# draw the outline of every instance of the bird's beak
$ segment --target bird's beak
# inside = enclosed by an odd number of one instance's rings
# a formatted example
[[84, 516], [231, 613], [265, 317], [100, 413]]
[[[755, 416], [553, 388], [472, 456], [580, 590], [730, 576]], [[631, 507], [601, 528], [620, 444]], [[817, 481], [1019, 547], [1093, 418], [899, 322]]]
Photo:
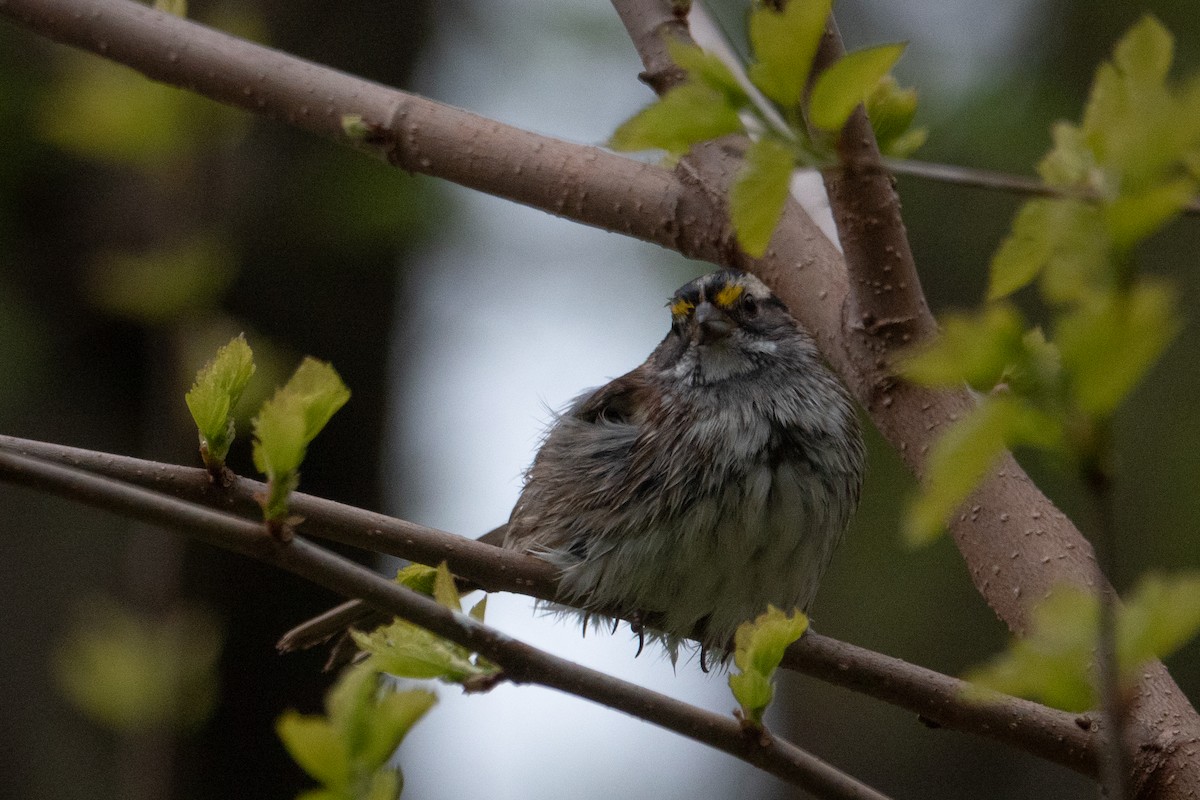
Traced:
[[733, 331], [734, 325], [727, 314], [705, 300], [694, 310], [695, 339], [701, 344], [710, 344], [718, 342], [726, 338]]

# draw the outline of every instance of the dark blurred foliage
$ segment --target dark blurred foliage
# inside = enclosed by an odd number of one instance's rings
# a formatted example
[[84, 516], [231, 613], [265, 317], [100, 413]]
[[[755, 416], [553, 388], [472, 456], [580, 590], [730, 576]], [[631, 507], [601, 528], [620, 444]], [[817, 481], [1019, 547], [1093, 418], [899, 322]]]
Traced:
[[[225, 339], [245, 329], [269, 378], [280, 381], [303, 353], [333, 361], [355, 394], [313, 447], [302, 477], [306, 491], [379, 508], [386, 355], [397, 314], [403, 314], [406, 255], [433, 222], [452, 228], [432, 182], [403, 176], [359, 155], [278, 124], [221, 110], [203, 100], [132, 99], [137, 76], [102, 64], [3, 24], [0, 28], [0, 122], [6, 132], [0, 183], [0, 431], [189, 464], [195, 457], [181, 399], [194, 369]], [[307, 782], [285, 758], [269, 724], [285, 707], [316, 711], [323, 684], [318, 655], [277, 658], [271, 644], [282, 629], [325, 606], [330, 597], [241, 558], [187, 545], [80, 507], [0, 485], [4, 525], [0, 604], [8, 635], [0, 662], [0, 771], [17, 796], [46, 798], [165, 797], [292, 797]], [[876, 439], [864, 506], [815, 606], [816, 630], [944, 671], [956, 673], [1002, 647], [1006, 633], [973, 588], [949, 540], [912, 553], [898, 545], [898, 516], [913, 483], [886, 445]], [[186, 598], [207, 602], [226, 624], [220, 706], [202, 731], [164, 746], [163, 737], [113, 738], [64, 705], [47, 676], [51, 649], [83, 597], [112, 594], [150, 614]], [[1138, 255], [1146, 269], [1172, 276], [1182, 290], [1189, 326], [1120, 415], [1120, 561], [1114, 580], [1123, 588], [1144, 570], [1198, 565], [1200, 416], [1193, 409], [1200, 392], [1197, 253], [1200, 224], [1190, 217], [1171, 226]], [[923, 92], [931, 137], [919, 158], [1028, 173], [1049, 144], [1049, 127], [1057, 118], [1078, 119], [1094, 67], [1141, 11], [1118, 4], [1062, 3], [1028, 5], [1020, 47], [997, 73], [951, 102]], [[1076, 776], [987, 742], [922, 726], [906, 712], [794, 676], [785, 681], [784, 703], [799, 710], [777, 724], [823, 757], [898, 796], [1093, 796], [1090, 785]], [[190, 14], [293, 53], [389, 84], [405, 87], [429, 27], [432, 3], [384, 1], [193, 3]], [[989, 256], [1004, 235], [1019, 198], [902, 178], [898, 184], [919, 269], [934, 309], [975, 305], [982, 295]], [[1200, 21], [1189, 2], [1148, 3], [1176, 35], [1181, 66], [1200, 66]], [[845, 1], [837, 8], [849, 44], [893, 39], [885, 5]], [[147, 105], [140, 136], [157, 147], [153, 159], [104, 149], [106, 119], [135, 117], [139, 102]], [[1026, 464], [1047, 492], [1071, 512], [1082, 507], [1080, 493], [1048, 464]], [[1200, 698], [1200, 646], [1193, 643], [1168, 663], [1192, 699]], [[774, 781], [751, 781], [762, 794], [793, 795]], [[244, 439], [234, 454], [234, 467], [250, 472]], [[902, 83], [923, 85], [901, 62]], [[70, 131], [81, 115], [93, 125]]]
[[[55, 46], [6, 25], [0, 28], [0, 116], [7, 134], [0, 172], [0, 427], [8, 433], [184, 463], [196, 463], [193, 429], [181, 401], [195, 369], [226, 339], [244, 329], [258, 351], [262, 384], [282, 380], [304, 353], [331, 360], [355, 393], [313, 452], [302, 478], [307, 491], [378, 509], [390, 330], [403, 301], [397, 290], [406, 254], [427, 223], [434, 186], [382, 167], [355, 152], [148, 82], [129, 70]], [[16, 796], [51, 798], [156, 797], [292, 797], [307, 783], [276, 740], [271, 722], [287, 706], [316, 711], [326, 679], [319, 673], [320, 654], [280, 660], [272, 646], [279, 632], [330, 603], [328, 594], [253, 562], [24, 491], [0, 488], [5, 529], [0, 612], [9, 622], [2, 666], [0, 770]], [[113, 595], [142, 613], [161, 614], [186, 599], [206, 603], [225, 623], [220, 706], [201, 731], [175, 740], [163, 735], [112, 737], [66, 706], [56, 694], [47, 671], [51, 650], [81, 602], [97, 594]], [[384, 83], [405, 86], [429, 26], [427, 2], [360, 1], [352, 2], [192, 2], [191, 17]], [[245, 439], [233, 455], [234, 467], [251, 474]]]

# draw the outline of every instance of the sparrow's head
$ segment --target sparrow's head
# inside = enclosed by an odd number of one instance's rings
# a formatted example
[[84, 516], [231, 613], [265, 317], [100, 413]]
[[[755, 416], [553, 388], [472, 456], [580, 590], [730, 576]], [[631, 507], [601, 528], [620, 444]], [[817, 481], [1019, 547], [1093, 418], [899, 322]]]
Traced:
[[672, 316], [672, 328], [656, 352], [654, 360], [660, 372], [687, 379], [694, 384], [710, 383], [746, 374], [769, 362], [781, 349], [800, 343], [807, 345], [809, 337], [800, 333], [794, 320], [782, 302], [755, 276], [740, 271], [723, 270], [700, 277], [680, 288], [668, 303]]

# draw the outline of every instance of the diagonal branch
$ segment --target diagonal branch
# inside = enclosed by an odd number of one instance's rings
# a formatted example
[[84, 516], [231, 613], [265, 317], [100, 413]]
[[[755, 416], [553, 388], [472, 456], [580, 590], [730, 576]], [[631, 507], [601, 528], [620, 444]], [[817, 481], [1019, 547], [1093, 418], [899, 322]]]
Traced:
[[503, 677], [516, 684], [529, 683], [563, 691], [624, 712], [734, 756], [821, 797], [849, 800], [888, 800], [883, 795], [792, 744], [763, 731], [745, 730], [735, 718], [716, 714], [541, 651], [441, 605], [299, 537], [283, 544], [268, 534], [262, 524], [77, 469], [5, 451], [0, 452], [0, 478], [155, 525], [182, 531], [197, 539], [268, 563], [340, 593], [363, 597], [375, 607], [401, 617], [480, 654], [503, 668]]
[[[1094, 773], [1094, 733], [1078, 724], [1076, 716], [1013, 697], [986, 704], [965, 701], [965, 683], [955, 678], [811, 632], [789, 649], [783, 666], [905, 708], [942, 727], [989, 737], [1089, 775]], [[491, 590], [515, 592], [547, 600], [556, 600], [557, 583], [553, 569], [544, 561], [444, 532], [301, 493], [292, 494], [291, 510], [303, 518], [297, 532], [432, 565], [446, 561], [452, 572]], [[262, 483], [239, 477], [226, 490], [213, 485], [206, 471], [0, 435], [0, 453], [10, 452], [62, 464], [206, 506], [254, 517], [262, 512], [254, 498], [265, 489]]]

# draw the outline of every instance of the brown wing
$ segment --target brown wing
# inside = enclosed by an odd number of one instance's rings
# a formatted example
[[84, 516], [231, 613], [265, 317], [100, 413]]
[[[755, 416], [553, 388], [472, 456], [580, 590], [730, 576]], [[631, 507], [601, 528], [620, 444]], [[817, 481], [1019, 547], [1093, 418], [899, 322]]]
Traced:
[[601, 422], [639, 424], [644, 418], [645, 403], [643, 394], [647, 387], [642, 373], [644, 368], [640, 367], [611, 381], [590, 394], [580, 397], [566, 414], [584, 422], [594, 423]]
[[527, 474], [524, 488], [510, 518], [504, 547], [528, 551], [543, 547], [562, 547], [571, 530], [587, 524], [585, 517], [604, 512], [613, 502], [613, 484], [622, 462], [626, 460], [638, 426], [645, 418], [647, 384], [640, 367], [577, 399], [552, 427]]

